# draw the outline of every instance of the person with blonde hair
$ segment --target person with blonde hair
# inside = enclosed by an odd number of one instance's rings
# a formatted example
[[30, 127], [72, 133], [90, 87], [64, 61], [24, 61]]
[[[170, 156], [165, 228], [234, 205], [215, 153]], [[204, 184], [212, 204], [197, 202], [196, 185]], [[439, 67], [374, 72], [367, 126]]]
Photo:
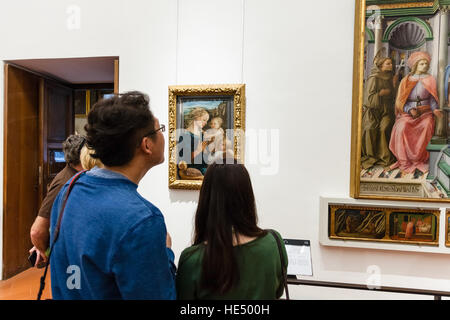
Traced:
[[[205, 108], [201, 107], [193, 107], [185, 116], [184, 121], [184, 125], [187, 130], [195, 134], [199, 134], [198, 133], [199, 128], [200, 130], [205, 126], [209, 119], [209, 114], [207, 110]], [[201, 124], [204, 120], [204, 124], [202, 126]], [[196, 125], [195, 122], [199, 122]]]
[[100, 159], [96, 158], [93, 158], [91, 155], [96, 152], [94, 151], [96, 150], [90, 149], [85, 145], [82, 149], [80, 153], [80, 161], [82, 166], [84, 170], [89, 170], [95, 167], [103, 168], [104, 166]]
[[188, 168], [193, 168], [196, 172], [198, 169], [198, 174], [204, 175], [206, 171], [208, 155], [209, 151], [206, 147], [215, 140], [213, 136], [210, 140], [204, 139], [204, 134], [203, 129], [207, 123], [210, 117], [208, 111], [202, 107], [194, 107], [184, 116], [184, 127], [178, 139], [177, 146], [179, 158], [178, 164], [183, 161], [187, 163]]

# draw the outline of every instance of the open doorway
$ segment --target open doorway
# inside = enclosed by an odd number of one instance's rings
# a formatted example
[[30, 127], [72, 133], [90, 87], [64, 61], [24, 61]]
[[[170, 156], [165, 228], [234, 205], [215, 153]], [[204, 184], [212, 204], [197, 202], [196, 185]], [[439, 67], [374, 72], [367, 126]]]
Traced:
[[96, 101], [110, 94], [118, 93], [118, 57], [90, 57], [86, 58], [11, 60], [5, 61], [4, 76], [4, 155], [3, 168], [4, 172], [3, 217], [3, 266], [2, 279], [7, 279], [28, 268], [28, 251], [32, 246], [29, 234], [31, 226], [38, 212], [41, 203], [47, 192], [47, 187], [56, 175], [65, 165], [64, 156], [62, 152], [62, 142], [72, 133], [84, 134], [84, 126], [87, 114]]

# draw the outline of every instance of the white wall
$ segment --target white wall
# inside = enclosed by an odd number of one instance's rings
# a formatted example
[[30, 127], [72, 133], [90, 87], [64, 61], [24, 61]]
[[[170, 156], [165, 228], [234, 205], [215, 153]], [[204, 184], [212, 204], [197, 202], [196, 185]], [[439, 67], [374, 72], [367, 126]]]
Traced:
[[[262, 169], [268, 165], [261, 162], [248, 164], [256, 195], [261, 227], [278, 229], [287, 238], [311, 239], [314, 279], [365, 283], [370, 274], [366, 272], [368, 265], [378, 265], [382, 273], [382, 285], [424, 288], [445, 290], [449, 273], [448, 258], [437, 254], [410, 253], [319, 246], [319, 196], [347, 197], [349, 192], [354, 0], [299, 1], [295, 0], [174, 0], [130, 1], [44, 0], [32, 2], [15, 0], [2, 3], [0, 13], [0, 60], [17, 59], [101, 56], [120, 56], [120, 91], [135, 89], [149, 93], [153, 110], [162, 123], [168, 123], [168, 86], [176, 84], [246, 83], [247, 111], [246, 126], [248, 130], [279, 130], [279, 171], [272, 175], [264, 175]], [[193, 216], [199, 192], [168, 189], [168, 167], [166, 163], [151, 170], [141, 182], [139, 191], [163, 211], [172, 240], [177, 260], [184, 248], [191, 243]], [[349, 298], [388, 298], [380, 293], [292, 287], [292, 298], [344, 299]], [[81, 8], [81, 24], [79, 29], [69, 30], [66, 26], [69, 15], [65, 12], [70, 4]], [[390, 295], [395, 298], [403, 295]]]

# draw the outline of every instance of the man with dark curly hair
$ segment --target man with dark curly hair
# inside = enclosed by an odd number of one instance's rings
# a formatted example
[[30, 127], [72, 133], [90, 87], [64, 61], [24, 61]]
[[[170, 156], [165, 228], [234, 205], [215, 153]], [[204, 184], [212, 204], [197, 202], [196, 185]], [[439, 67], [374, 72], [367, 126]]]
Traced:
[[[164, 161], [164, 128], [150, 110], [148, 96], [139, 92], [130, 92], [97, 102], [89, 114], [86, 129], [87, 146], [95, 151], [91, 156], [101, 160], [105, 168], [95, 167], [75, 179], [63, 212], [63, 217], [50, 260], [52, 293], [54, 299], [175, 299], [175, 274], [174, 255], [171, 249], [171, 239], [167, 232], [163, 216], [158, 208], [141, 196], [137, 191], [137, 186], [148, 170]], [[68, 189], [70, 180], [63, 188], [55, 201], [52, 213], [51, 225], [53, 241], [60, 211]]]

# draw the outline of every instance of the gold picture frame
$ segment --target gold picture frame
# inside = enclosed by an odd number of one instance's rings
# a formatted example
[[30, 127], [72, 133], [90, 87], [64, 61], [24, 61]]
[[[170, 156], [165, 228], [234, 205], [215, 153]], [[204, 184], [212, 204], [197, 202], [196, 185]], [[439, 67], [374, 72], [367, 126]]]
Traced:
[[86, 118], [88, 114], [90, 111], [91, 105], [90, 94], [90, 90], [74, 90], [74, 101], [75, 117], [78, 118]]
[[[225, 84], [221, 85], [185, 85], [169, 86], [169, 189], [176, 189], [197, 190], [201, 188], [203, 176], [208, 163], [215, 161], [217, 154], [224, 161], [230, 161], [231, 158], [241, 163], [244, 163], [245, 119], [245, 84]], [[194, 154], [203, 142], [206, 144], [203, 151]], [[203, 122], [200, 127], [195, 125]]]
[[[352, 115], [350, 196], [354, 198], [388, 200], [416, 201], [450, 203], [450, 139], [449, 92], [450, 61], [443, 61], [441, 52], [450, 50], [448, 45], [450, 0], [436, 0], [432, 1], [416, 0], [391, 0], [355, 0], [355, 16]], [[431, 138], [424, 138], [426, 146], [416, 147], [420, 154], [429, 153], [429, 158], [421, 164], [407, 156], [407, 163], [398, 149], [402, 147], [392, 143], [393, 137], [405, 137], [405, 133], [403, 119], [399, 119], [404, 113], [406, 117], [410, 111], [402, 108], [403, 97], [408, 96], [407, 86], [402, 87], [402, 81], [411, 76], [418, 74], [410, 63], [420, 62], [411, 58], [414, 52], [429, 53], [428, 68], [425, 75], [433, 77], [436, 83], [435, 90], [429, 94], [435, 98], [440, 118], [430, 106], [419, 116], [429, 112], [428, 129], [433, 122], [434, 131]], [[376, 69], [381, 72], [383, 59], [391, 60], [393, 90], [388, 91], [392, 98], [386, 106], [390, 124], [381, 129], [381, 119], [368, 121], [365, 115], [372, 106], [368, 105], [367, 98], [370, 94], [369, 78], [376, 77]], [[420, 35], [411, 42], [407, 31]], [[391, 153], [390, 159], [382, 158], [378, 155]], [[374, 128], [376, 133], [373, 137], [368, 132]], [[386, 138], [379, 138], [380, 132]], [[446, 29], [438, 27], [444, 24]], [[412, 102], [420, 106], [420, 102]]]
[[342, 204], [330, 204], [328, 207], [328, 238], [333, 239], [363, 241], [407, 244], [437, 246], [439, 245], [439, 225], [440, 209], [423, 209], [394, 207], [362, 206]]
[[450, 232], [450, 225], [449, 221], [450, 217], [450, 209], [447, 209], [446, 211], [445, 222], [446, 220], [445, 229], [446, 234], [445, 239], [445, 246], [450, 247], [450, 240], [449, 236]]

